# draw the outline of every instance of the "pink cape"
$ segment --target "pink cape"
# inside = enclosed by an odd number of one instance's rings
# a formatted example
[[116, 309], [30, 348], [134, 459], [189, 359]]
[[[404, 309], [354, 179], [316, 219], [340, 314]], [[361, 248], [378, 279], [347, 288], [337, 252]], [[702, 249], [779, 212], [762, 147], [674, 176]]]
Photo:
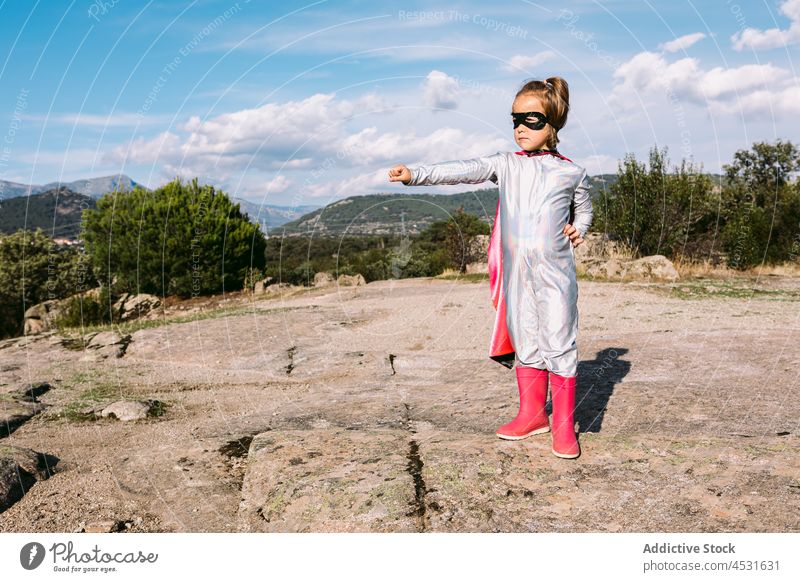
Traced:
[[515, 349], [509, 336], [506, 324], [506, 307], [503, 289], [502, 252], [502, 245], [500, 223], [500, 199], [498, 199], [497, 210], [488, 250], [488, 267], [490, 282], [491, 300], [496, 311], [496, 315], [490, 345], [490, 358], [509, 368], [513, 367], [515, 356]]

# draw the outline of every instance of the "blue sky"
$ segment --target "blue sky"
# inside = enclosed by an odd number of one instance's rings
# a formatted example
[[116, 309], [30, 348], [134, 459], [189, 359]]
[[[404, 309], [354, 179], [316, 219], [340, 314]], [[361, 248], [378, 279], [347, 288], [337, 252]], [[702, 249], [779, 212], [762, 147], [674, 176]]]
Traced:
[[[256, 1], [134, 2], [123, 0], [58, 2], [0, 1], [0, 180], [40, 183], [124, 173], [153, 188], [176, 176], [198, 176], [234, 195], [269, 204], [324, 204], [350, 195], [413, 191], [386, 180], [391, 165], [445, 161], [516, 150], [509, 115], [514, 94], [524, 81], [558, 75], [570, 83], [571, 107], [568, 123], [559, 133], [559, 150], [592, 173], [613, 172], [627, 152], [645, 161], [652, 145], [667, 146], [674, 164], [686, 157], [713, 173], [754, 142], [800, 137], [800, 85], [795, 67], [800, 37], [800, 0], [770, 1], [657, 2], [637, 0], [534, 2], [512, 0], [492, 6], [485, 2], [276, 2]], [[442, 192], [463, 191], [463, 185], [428, 189]]]

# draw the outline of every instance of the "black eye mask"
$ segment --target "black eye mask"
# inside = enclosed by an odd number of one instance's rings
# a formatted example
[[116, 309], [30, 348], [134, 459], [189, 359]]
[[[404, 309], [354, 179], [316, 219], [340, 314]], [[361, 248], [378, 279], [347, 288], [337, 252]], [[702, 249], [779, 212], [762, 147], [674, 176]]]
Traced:
[[543, 113], [537, 112], [512, 113], [513, 125], [515, 129], [521, 124], [533, 130], [541, 130], [547, 125], [548, 121], [547, 117]]

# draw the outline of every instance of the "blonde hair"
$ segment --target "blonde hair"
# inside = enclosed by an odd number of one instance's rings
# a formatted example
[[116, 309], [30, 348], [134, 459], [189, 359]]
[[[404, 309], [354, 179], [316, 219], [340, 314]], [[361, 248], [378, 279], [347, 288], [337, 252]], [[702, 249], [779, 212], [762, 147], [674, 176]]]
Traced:
[[531, 80], [524, 83], [515, 96], [515, 101], [518, 96], [529, 94], [538, 98], [542, 103], [545, 114], [549, 122], [545, 128], [548, 133], [547, 142], [548, 149], [556, 150], [559, 139], [557, 133], [566, 123], [569, 110], [569, 85], [561, 76], [548, 77], [545, 81], [537, 80]]

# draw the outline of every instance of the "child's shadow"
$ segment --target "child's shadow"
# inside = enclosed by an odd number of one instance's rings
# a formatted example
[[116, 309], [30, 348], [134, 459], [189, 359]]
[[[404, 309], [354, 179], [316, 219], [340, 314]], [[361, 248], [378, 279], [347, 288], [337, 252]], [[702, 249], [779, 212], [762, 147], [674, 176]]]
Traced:
[[616, 383], [626, 376], [630, 369], [631, 365], [629, 361], [620, 358], [628, 352], [628, 348], [607, 348], [598, 352], [594, 360], [587, 360], [579, 362], [578, 368], [575, 403], [575, 419], [579, 424], [579, 433], [600, 431], [605, 410]]

